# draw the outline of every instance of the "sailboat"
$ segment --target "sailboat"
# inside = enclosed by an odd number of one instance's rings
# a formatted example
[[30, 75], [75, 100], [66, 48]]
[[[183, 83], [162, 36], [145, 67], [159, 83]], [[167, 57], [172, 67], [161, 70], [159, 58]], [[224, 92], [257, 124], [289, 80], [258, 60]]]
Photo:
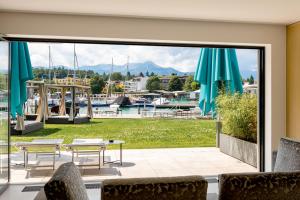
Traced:
[[[113, 63], [113, 57], [112, 59], [111, 70], [108, 81], [106, 86], [107, 90], [106, 97], [106, 103], [108, 103], [108, 96], [110, 96], [111, 98], [112, 88], [111, 76], [113, 72], [114, 61]], [[112, 103], [114, 104], [110, 104], [110, 108], [117, 109], [121, 106], [118, 104]]]
[[[59, 104], [60, 97], [59, 93], [53, 93], [53, 94], [49, 92], [48, 95], [47, 100], [48, 98], [48, 106], [52, 107], [60, 105]], [[49, 44], [48, 51], [48, 57], [49, 61], [48, 68], [49, 66], [48, 73], [48, 83], [51, 84], [51, 75], [52, 71], [51, 73], [53, 66], [53, 62], [51, 52], [51, 47]]]

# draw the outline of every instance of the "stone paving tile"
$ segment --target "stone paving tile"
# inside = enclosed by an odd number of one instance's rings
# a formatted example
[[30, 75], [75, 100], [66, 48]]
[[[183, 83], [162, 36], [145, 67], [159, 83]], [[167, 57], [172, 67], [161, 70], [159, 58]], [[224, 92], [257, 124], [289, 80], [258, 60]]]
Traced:
[[[79, 167], [82, 176], [85, 181], [97, 181], [110, 178], [143, 177], [158, 177], [173, 176], [196, 175], [215, 175], [228, 172], [252, 172], [257, 171], [257, 169], [236, 159], [222, 153], [216, 148], [209, 147], [207, 148], [174, 148], [152, 149], [123, 150], [123, 165], [117, 164], [101, 164], [100, 172], [97, 166], [90, 167]], [[12, 174], [11, 181], [13, 183], [35, 183], [48, 181], [54, 172], [51, 167], [41, 168], [43, 167], [33, 167], [26, 171], [23, 166], [15, 164], [21, 164], [23, 161], [23, 153], [16, 153], [11, 156], [12, 162], [12, 166], [11, 170]], [[94, 164], [98, 162], [98, 155], [87, 154], [89, 155], [79, 155], [79, 157], [75, 157], [75, 164]], [[52, 156], [40, 156], [36, 159], [35, 154], [30, 154], [29, 159], [31, 164], [38, 163], [41, 165], [50, 164], [52, 163]], [[57, 156], [56, 165], [56, 169], [63, 163], [71, 161], [71, 152], [62, 152], [60, 157]], [[119, 150], [107, 150], [105, 156], [105, 160], [108, 161], [119, 159]]]

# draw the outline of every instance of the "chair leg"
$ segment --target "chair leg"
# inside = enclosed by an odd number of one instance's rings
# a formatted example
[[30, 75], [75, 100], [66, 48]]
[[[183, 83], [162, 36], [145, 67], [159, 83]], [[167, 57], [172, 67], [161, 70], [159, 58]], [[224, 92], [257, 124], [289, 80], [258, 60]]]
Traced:
[[72, 162], [74, 162], [74, 152], [72, 148]]
[[99, 171], [101, 167], [101, 149], [99, 149], [99, 155], [97, 156], [99, 156], [98, 160], [99, 164]]

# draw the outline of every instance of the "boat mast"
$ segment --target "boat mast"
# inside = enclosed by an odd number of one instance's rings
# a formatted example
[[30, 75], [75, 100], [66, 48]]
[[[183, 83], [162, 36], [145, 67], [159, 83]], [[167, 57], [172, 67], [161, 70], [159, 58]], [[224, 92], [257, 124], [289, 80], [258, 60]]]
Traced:
[[128, 55], [127, 59], [126, 74], [125, 81], [124, 85], [123, 96], [125, 96], [126, 84], [127, 81], [129, 81], [129, 57]]
[[129, 78], [128, 75], [129, 77], [128, 73], [129, 75], [129, 55], [127, 58], [126, 74], [126, 80], [130, 79]]
[[49, 60], [48, 67], [49, 67], [48, 71], [48, 75], [49, 83], [51, 83], [51, 46], [49, 44], [48, 48], [48, 51], [49, 55], [48, 56]]
[[76, 67], [78, 71], [78, 77], [81, 81], [81, 76], [79, 68], [78, 59], [78, 57], [76, 52], [75, 43], [74, 46], [74, 75], [73, 76], [74, 82], [75, 84], [76, 72]]
[[73, 68], [74, 66], [73, 73], [73, 85], [75, 85], [75, 81], [76, 75], [75, 71], [76, 67], [76, 51], [75, 42], [74, 44], [74, 48], [73, 46], [74, 54], [74, 63], [72, 64], [74, 64]]
[[146, 72], [149, 77], [149, 65], [147, 65], [147, 72]]
[[113, 56], [112, 58], [111, 71], [109, 75], [109, 78], [107, 83], [107, 87], [106, 100], [106, 105], [107, 103], [107, 99], [110, 91], [110, 94], [112, 89], [111, 82], [111, 76], [113, 72]]
[[110, 97], [112, 93], [112, 87], [111, 80], [111, 76], [113, 72], [114, 62], [113, 61], [113, 57], [112, 59], [111, 72], [109, 82], [110, 80]]

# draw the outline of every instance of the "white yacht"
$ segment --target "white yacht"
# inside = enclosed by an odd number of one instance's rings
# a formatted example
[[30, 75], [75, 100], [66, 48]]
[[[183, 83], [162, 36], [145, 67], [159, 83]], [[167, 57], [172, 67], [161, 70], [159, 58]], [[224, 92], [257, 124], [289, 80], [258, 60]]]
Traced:
[[170, 103], [170, 101], [163, 97], [159, 97], [161, 98], [155, 98], [152, 103], [154, 105], [165, 105]]

